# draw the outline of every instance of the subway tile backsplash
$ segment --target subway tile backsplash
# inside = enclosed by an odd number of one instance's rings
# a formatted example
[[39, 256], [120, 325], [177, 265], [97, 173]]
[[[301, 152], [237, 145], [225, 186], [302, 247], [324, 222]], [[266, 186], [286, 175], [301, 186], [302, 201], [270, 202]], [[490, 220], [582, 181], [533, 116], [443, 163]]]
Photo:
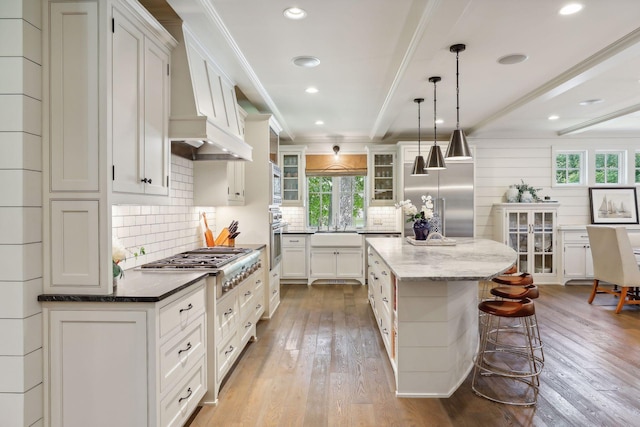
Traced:
[[[112, 233], [131, 254], [122, 265], [125, 270], [188, 250], [205, 245], [201, 223], [201, 213], [205, 211], [210, 229], [216, 234], [216, 211], [214, 207], [205, 207], [193, 206], [193, 162], [177, 156], [172, 156], [171, 175], [171, 204], [154, 206], [142, 205], [115, 205], [112, 209]], [[390, 231], [398, 229], [398, 214], [394, 206], [388, 207], [369, 207], [367, 213], [367, 229], [377, 231]], [[291, 229], [303, 229], [305, 225], [305, 207], [282, 207], [284, 220], [289, 223]], [[143, 246], [147, 254], [134, 257], [134, 253], [138, 253]]]
[[[112, 207], [112, 233], [131, 254], [122, 265], [125, 270], [181, 252], [199, 247], [204, 245], [203, 231], [201, 225], [201, 213], [205, 211], [210, 229], [215, 232], [215, 208], [193, 206], [193, 162], [177, 156], [172, 156], [171, 187], [171, 205], [150, 206], [144, 205], [116, 205]], [[147, 254], [134, 257], [134, 253], [138, 253], [143, 246]]]

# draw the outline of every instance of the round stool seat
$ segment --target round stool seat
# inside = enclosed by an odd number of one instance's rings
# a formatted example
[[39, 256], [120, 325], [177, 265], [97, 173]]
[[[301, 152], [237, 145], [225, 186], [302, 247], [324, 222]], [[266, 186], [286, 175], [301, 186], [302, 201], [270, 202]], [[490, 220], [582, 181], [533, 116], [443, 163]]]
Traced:
[[539, 297], [538, 287], [534, 285], [529, 285], [527, 286], [502, 286], [493, 288], [489, 291], [493, 295], [502, 298], [516, 300], [522, 300], [526, 298], [535, 299]]
[[515, 264], [512, 266], [507, 270], [502, 274], [504, 275], [512, 275], [516, 273], [517, 273], [518, 270], [516, 265]]
[[535, 314], [535, 307], [533, 303], [530, 299], [526, 298], [521, 301], [491, 300], [483, 301], [478, 305], [478, 309], [483, 312], [498, 317], [527, 317]]
[[521, 273], [523, 274], [513, 276], [505, 275], [498, 276], [492, 279], [493, 282], [504, 285], [513, 286], [525, 286], [533, 284], [533, 278], [531, 274], [527, 273]]

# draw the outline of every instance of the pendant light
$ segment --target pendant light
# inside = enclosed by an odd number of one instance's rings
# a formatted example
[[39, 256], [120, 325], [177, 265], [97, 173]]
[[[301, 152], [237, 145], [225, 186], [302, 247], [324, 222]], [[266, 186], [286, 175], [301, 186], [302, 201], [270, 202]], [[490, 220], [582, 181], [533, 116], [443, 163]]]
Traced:
[[415, 98], [414, 102], [418, 104], [418, 154], [415, 159], [414, 162], [411, 174], [411, 176], [425, 176], [429, 174], [425, 169], [425, 162], [423, 156], [421, 155], [420, 136], [420, 105], [424, 100], [424, 98]]
[[433, 83], [434, 87], [434, 144], [431, 148], [428, 157], [426, 169], [429, 170], [441, 170], [446, 169], [445, 161], [442, 152], [440, 148], [437, 144], [437, 135], [436, 112], [436, 107], [437, 103], [436, 98], [436, 86], [437, 82], [441, 81], [441, 77], [437, 76], [429, 77], [429, 82]]
[[458, 66], [459, 62], [459, 52], [465, 51], [466, 47], [464, 44], [455, 44], [450, 47], [450, 51], [456, 53], [456, 128], [452, 133], [446, 155], [446, 159], [457, 159], [461, 160], [466, 159], [471, 159], [472, 157], [465, 135], [462, 129], [460, 129], [459, 118], [459, 70]]

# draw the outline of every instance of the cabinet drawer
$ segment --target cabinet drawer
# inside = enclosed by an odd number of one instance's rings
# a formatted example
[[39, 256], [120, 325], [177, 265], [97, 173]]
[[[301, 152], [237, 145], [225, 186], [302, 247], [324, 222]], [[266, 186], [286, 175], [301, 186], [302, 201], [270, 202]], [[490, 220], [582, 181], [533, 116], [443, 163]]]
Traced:
[[217, 333], [216, 340], [225, 340], [229, 333], [233, 332], [238, 322], [238, 311], [236, 295], [232, 294], [228, 294], [228, 297], [223, 299], [217, 303], [216, 323], [217, 329]]
[[567, 231], [563, 232], [564, 243], [565, 242], [589, 243], [588, 242], [588, 235], [586, 230], [582, 231]]
[[249, 318], [244, 320], [239, 329], [239, 334], [241, 334], [240, 347], [242, 350], [249, 341], [251, 336], [255, 336], [256, 324], [253, 318]]
[[160, 307], [159, 324], [160, 337], [163, 337], [172, 331], [176, 329], [182, 330], [205, 311], [205, 288], [201, 287], [196, 291], [181, 298], [161, 308]]
[[282, 238], [282, 246], [285, 247], [305, 247], [306, 245], [306, 237], [304, 236], [291, 236], [283, 235]]
[[193, 366], [195, 362], [201, 358], [205, 350], [205, 316], [201, 315], [199, 319], [193, 322], [186, 331], [173, 337], [167, 342], [160, 347], [160, 391], [163, 392], [184, 377], [185, 373]]
[[248, 286], [239, 289], [238, 300], [239, 304], [240, 316], [241, 320], [245, 320], [249, 317], [253, 310], [254, 302], [256, 299], [255, 289], [252, 283], [247, 283]]
[[184, 379], [179, 385], [169, 392], [167, 396], [160, 401], [160, 421], [162, 426], [178, 427], [184, 425], [206, 391], [206, 377], [205, 358], [202, 358], [192, 370], [186, 375]]
[[236, 331], [228, 337], [229, 338], [217, 347], [217, 382], [220, 383], [240, 352], [239, 340]]

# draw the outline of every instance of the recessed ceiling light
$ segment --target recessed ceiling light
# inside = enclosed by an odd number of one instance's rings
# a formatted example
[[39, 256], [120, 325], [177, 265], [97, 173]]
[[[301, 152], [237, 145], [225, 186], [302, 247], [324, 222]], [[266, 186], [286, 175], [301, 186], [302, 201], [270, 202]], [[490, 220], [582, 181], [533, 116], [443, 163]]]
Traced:
[[436, 119], [435, 122], [437, 124], [443, 124], [444, 122], [444, 120], [442, 119]]
[[286, 18], [294, 20], [299, 20], [305, 18], [307, 14], [305, 10], [295, 7], [291, 7], [284, 10], [283, 13]]
[[583, 9], [583, 5], [578, 3], [570, 3], [561, 8], [559, 12], [560, 15], [570, 15], [578, 12]]
[[504, 65], [510, 65], [519, 63], [523, 62], [528, 59], [528, 56], [523, 54], [510, 54], [499, 58], [497, 62]]
[[579, 105], [584, 106], [586, 106], [601, 103], [605, 101], [602, 99], [588, 99], [590, 100], [586, 100], [579, 102]]
[[314, 123], [317, 125], [324, 125], [324, 121], [320, 120], [318, 120]]
[[551, 115], [548, 118], [548, 120], [554, 121], [552, 120], [558, 120], [559, 118], [559, 116], [557, 115]]
[[309, 87], [305, 89], [305, 92], [310, 94], [314, 94], [319, 92], [319, 90], [317, 88], [313, 87]]
[[318, 66], [320, 64], [320, 60], [316, 57], [310, 56], [297, 56], [299, 57], [294, 57], [292, 60], [293, 64], [300, 67], [310, 68]]

